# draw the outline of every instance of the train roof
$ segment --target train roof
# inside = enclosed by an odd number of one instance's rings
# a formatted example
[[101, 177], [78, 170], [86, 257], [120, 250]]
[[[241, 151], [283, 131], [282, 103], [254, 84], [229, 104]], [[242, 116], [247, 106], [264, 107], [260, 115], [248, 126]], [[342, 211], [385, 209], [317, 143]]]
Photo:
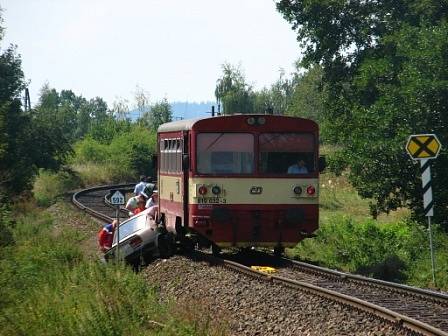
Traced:
[[273, 118], [288, 118], [305, 121], [308, 123], [316, 124], [312, 120], [295, 117], [279, 115], [252, 114], [235, 114], [231, 115], [228, 115], [212, 117], [204, 117], [192, 119], [179, 120], [166, 123], [159, 126], [158, 133], [163, 132], [188, 131], [192, 129], [197, 122], [204, 120], [210, 120], [214, 119], [217, 121], [223, 121], [223, 119], [229, 119], [245, 117], [254, 116]]
[[198, 121], [203, 119], [207, 119], [209, 117], [202, 117], [204, 118], [187, 119], [183, 120], [179, 120], [166, 123], [163, 124], [158, 127], [158, 132], [182, 131], [191, 130], [194, 124]]

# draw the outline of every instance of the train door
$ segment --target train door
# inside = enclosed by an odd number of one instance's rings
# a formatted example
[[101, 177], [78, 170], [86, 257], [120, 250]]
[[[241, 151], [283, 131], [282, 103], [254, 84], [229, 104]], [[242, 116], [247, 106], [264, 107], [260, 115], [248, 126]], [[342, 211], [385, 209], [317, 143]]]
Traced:
[[190, 159], [190, 155], [189, 148], [190, 150], [189, 141], [189, 137], [187, 132], [184, 132], [182, 138], [183, 143], [182, 144], [183, 151], [182, 156], [182, 168], [183, 180], [182, 178], [183, 212], [182, 227], [186, 229], [189, 225], [188, 221], [189, 217], [189, 194], [188, 196], [189, 186]]
[[183, 214], [183, 200], [184, 188], [182, 164], [183, 150], [183, 138], [182, 133], [164, 133], [159, 142], [160, 146], [160, 164], [159, 185], [160, 183], [159, 200], [160, 214], [164, 217], [164, 221], [167, 229], [174, 232], [177, 224], [182, 222]]

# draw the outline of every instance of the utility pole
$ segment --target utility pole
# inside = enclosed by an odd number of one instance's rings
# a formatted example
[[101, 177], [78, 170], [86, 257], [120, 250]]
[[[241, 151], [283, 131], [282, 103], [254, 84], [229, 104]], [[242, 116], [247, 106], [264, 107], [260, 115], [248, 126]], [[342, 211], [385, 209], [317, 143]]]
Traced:
[[213, 104], [211, 107], [211, 112], [206, 112], [209, 113], [210, 113], [213, 118], [215, 115], [215, 107]]
[[25, 88], [24, 106], [25, 112], [32, 110], [31, 109], [31, 105], [29, 92], [28, 88]]

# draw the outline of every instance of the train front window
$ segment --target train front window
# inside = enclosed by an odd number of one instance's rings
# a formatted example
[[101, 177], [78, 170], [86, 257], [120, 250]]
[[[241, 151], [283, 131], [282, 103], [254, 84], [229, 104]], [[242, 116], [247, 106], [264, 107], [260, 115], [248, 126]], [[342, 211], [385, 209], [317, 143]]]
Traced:
[[201, 174], [248, 174], [253, 173], [254, 167], [254, 135], [247, 133], [201, 133], [197, 135], [197, 171]]
[[264, 133], [259, 135], [259, 167], [260, 173], [267, 174], [302, 174], [313, 173], [315, 170], [315, 144], [314, 135], [310, 133]]

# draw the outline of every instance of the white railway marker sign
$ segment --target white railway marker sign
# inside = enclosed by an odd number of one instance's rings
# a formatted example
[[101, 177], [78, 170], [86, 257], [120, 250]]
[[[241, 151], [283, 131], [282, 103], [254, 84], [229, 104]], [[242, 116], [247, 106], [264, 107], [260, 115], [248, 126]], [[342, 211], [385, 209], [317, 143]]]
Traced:
[[116, 256], [117, 262], [119, 259], [119, 254], [120, 230], [119, 225], [120, 227], [120, 205], [124, 205], [126, 200], [125, 199], [125, 192], [122, 190], [115, 189], [117, 190], [110, 190], [110, 202], [111, 204], [116, 206], [116, 215], [117, 225], [115, 231], [117, 237], [116, 242], [117, 240], [116, 249]]
[[422, 178], [423, 198], [424, 215], [428, 218], [428, 226], [430, 246], [433, 282], [435, 286], [435, 269], [434, 252], [432, 239], [431, 222], [431, 218], [434, 214], [434, 205], [432, 193], [432, 187], [430, 167], [430, 159], [435, 159], [440, 154], [441, 144], [440, 142], [435, 134], [420, 134], [418, 135], [411, 135], [408, 139], [406, 146], [406, 149], [408, 153], [414, 161], [420, 161]]
[[124, 193], [120, 190], [112, 190], [110, 191], [111, 195], [110, 200], [112, 205], [124, 205], [125, 203], [125, 197]]

